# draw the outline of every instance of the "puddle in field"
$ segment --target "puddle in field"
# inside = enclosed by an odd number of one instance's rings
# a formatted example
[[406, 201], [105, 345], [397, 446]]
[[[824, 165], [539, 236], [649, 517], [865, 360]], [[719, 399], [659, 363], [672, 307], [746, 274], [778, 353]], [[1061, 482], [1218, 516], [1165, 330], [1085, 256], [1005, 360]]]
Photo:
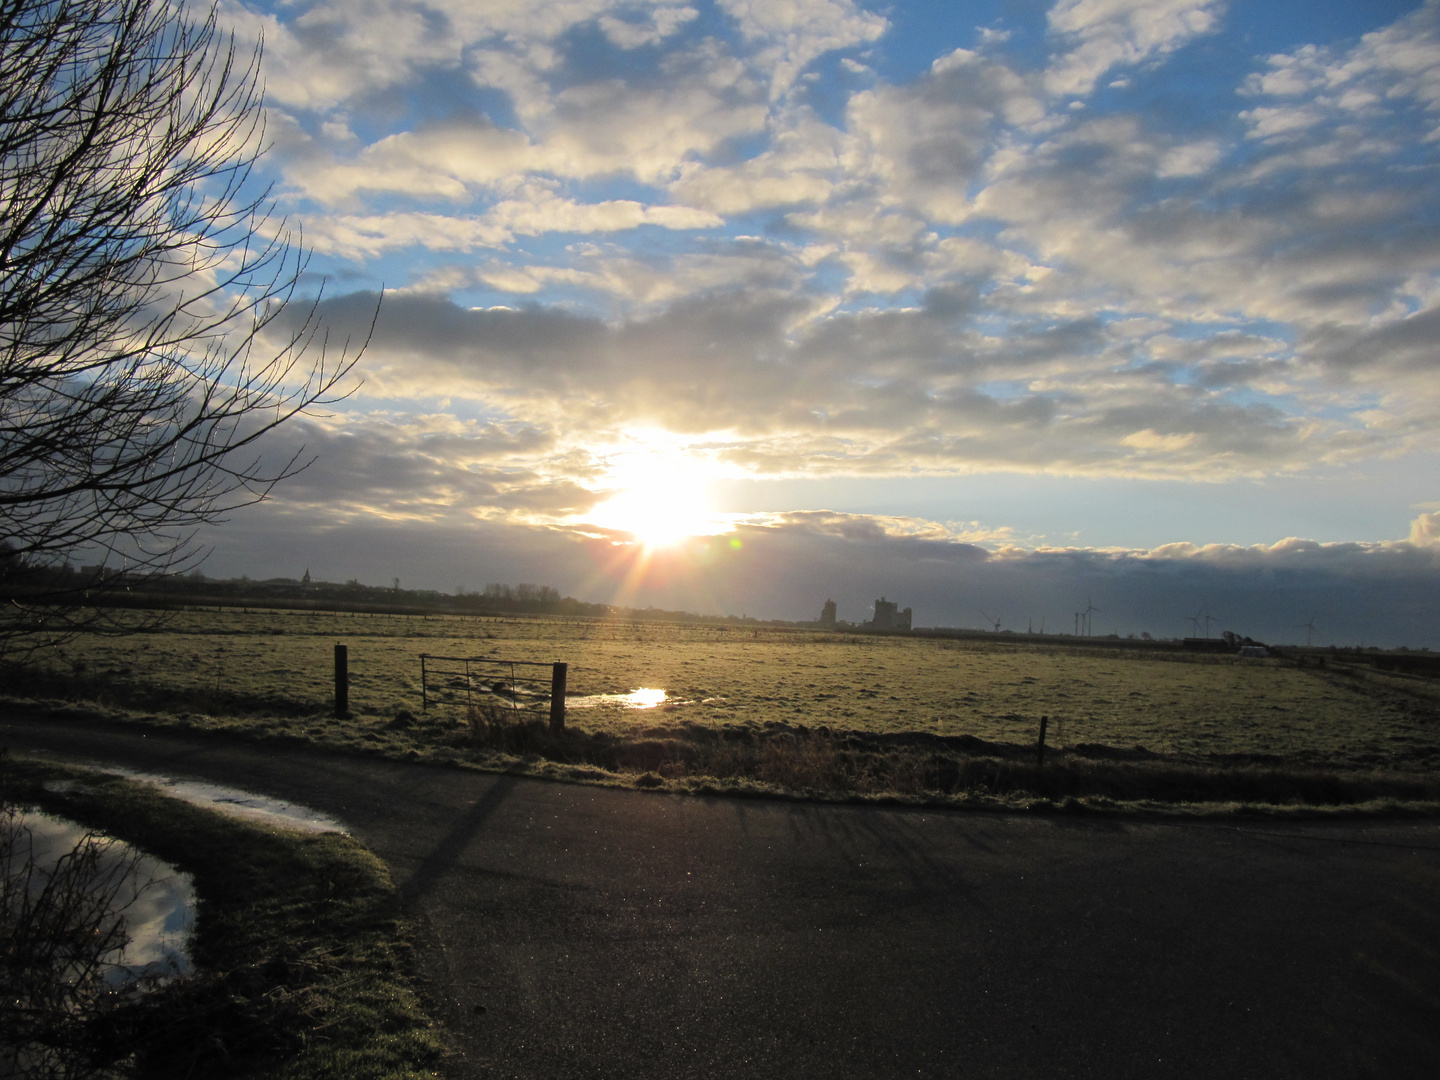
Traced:
[[[69, 882], [82, 891], [98, 915], [95, 925], [101, 942], [118, 922], [124, 922], [117, 940], [124, 945], [97, 955], [105, 983], [115, 988], [148, 976], [179, 976], [193, 970], [186, 946], [194, 918], [195, 893], [189, 875], [124, 843], [49, 814], [31, 811], [0, 819], [0, 829], [8, 833], [3, 839], [10, 851], [5, 869], [17, 886], [27, 861], [36, 869], [29, 882], [30, 897], [38, 897], [50, 881]], [[94, 860], [65, 859], [88, 834], [95, 838]]]
[[597, 707], [607, 705], [616, 705], [628, 709], [650, 709], [666, 703], [677, 704], [668, 698], [665, 689], [641, 687], [627, 694], [598, 694], [566, 698], [566, 709]]
[[[204, 781], [131, 771], [106, 764], [103, 770], [134, 780], [153, 784], [167, 794], [192, 804], [217, 810], [233, 817], [308, 832], [337, 832], [348, 834], [346, 827], [336, 819], [308, 806]], [[62, 781], [45, 785], [51, 790], [62, 791], [75, 787], [74, 782]]]

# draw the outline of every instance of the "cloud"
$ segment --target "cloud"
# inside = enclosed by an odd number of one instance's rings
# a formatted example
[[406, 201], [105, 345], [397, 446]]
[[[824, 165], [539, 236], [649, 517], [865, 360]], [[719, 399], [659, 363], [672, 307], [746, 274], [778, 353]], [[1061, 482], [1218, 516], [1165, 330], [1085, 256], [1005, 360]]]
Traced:
[[840, 156], [843, 138], [840, 132], [822, 121], [809, 109], [796, 106], [771, 119], [767, 149], [735, 163], [717, 164], [695, 160], [682, 163], [669, 189], [672, 198], [725, 215], [743, 215], [764, 207], [813, 206], [825, 203], [843, 174]]
[[[487, 518], [437, 523], [418, 533], [403, 521], [369, 516], [348, 520], [291, 511], [280, 501], [247, 510], [216, 541], [212, 572], [265, 575], [309, 567], [319, 577], [377, 583], [398, 575], [407, 587], [474, 588], [493, 580], [541, 582], [581, 599], [765, 618], [814, 619], [826, 597], [837, 600], [841, 619], [868, 619], [874, 600], [883, 595], [915, 610], [916, 625], [982, 628], [981, 608], [996, 615], [1007, 629], [1071, 632], [1073, 611], [1095, 604], [1094, 632], [1178, 638], [1193, 633], [1189, 616], [1202, 606], [1217, 621], [1213, 632], [1228, 629], [1274, 643], [1303, 642], [1306, 622], [1320, 630], [1319, 644], [1440, 645], [1432, 612], [1440, 598], [1440, 547], [1409, 543], [1323, 544], [1294, 538], [1255, 547], [1172, 545], [1152, 550], [989, 547], [963, 540], [942, 525], [829, 513], [791, 514], [741, 526], [730, 536], [701, 539], [655, 558], [580, 531]], [[275, 565], [273, 553], [281, 549], [295, 562], [294, 568]]]
[[718, 6], [738, 22], [743, 36], [761, 45], [754, 62], [770, 74], [770, 97], [777, 98], [792, 86], [798, 76], [810, 63], [829, 52], [861, 46], [879, 40], [889, 25], [883, 16], [859, 9], [849, 0], [717, 0]]
[[[612, 7], [625, 15], [629, 6], [582, 3], [533, 5], [535, 18], [524, 17], [507, 5], [470, 6], [449, 4], [401, 5], [375, 2], [341, 9], [316, 5], [283, 25], [269, 17], [266, 72], [272, 101], [283, 108], [274, 119], [284, 134], [277, 144], [291, 189], [319, 203], [334, 205], [369, 193], [466, 202], [493, 188], [505, 189], [527, 174], [584, 179], [625, 174], [647, 183], [667, 181], [688, 160], [711, 152], [726, 141], [762, 130], [767, 114], [763, 88], [722, 44], [712, 39], [676, 46], [652, 68], [606, 77], [575, 78], [572, 70], [584, 60], [560, 39], [566, 30], [597, 19], [617, 35], [633, 24], [602, 13]], [[516, 123], [500, 125], [468, 103], [437, 117], [422, 105], [420, 121], [355, 146], [356, 126], [347, 122], [346, 111], [357, 108], [382, 115], [396, 106], [383, 96], [402, 94], [428, 80], [455, 84], [440, 100], [464, 100], [467, 75], [473, 88], [501, 90], [509, 97]], [[653, 11], [655, 31], [668, 38], [689, 20], [686, 7]], [[316, 110], [339, 115], [322, 123], [298, 119]], [[394, 42], [386, 39], [391, 14], [398, 20]], [[236, 22], [257, 19], [237, 9]], [[332, 46], [341, 54], [339, 64], [325, 50]], [[342, 138], [322, 138], [317, 132], [344, 133]], [[423, 27], [408, 36], [404, 26]]]
[[1165, 56], [1197, 37], [1217, 30], [1225, 5], [1223, 0], [1059, 0], [1048, 14], [1049, 29], [1066, 49], [1054, 57], [1043, 81], [1049, 94], [1087, 96], [1105, 74], [1118, 65], [1135, 66]]
[[556, 460], [563, 461], [554, 432], [515, 422], [462, 421], [451, 415], [364, 413], [348, 410], [325, 419], [306, 418], [286, 426], [279, 437], [267, 443], [267, 452], [281, 461], [296, 453], [315, 462], [285, 484], [276, 512], [318, 519], [331, 527], [367, 520], [430, 525], [502, 514], [515, 523], [589, 509], [595, 498], [572, 476], [556, 472]]
[[657, 44], [676, 33], [681, 27], [697, 18], [699, 13], [694, 7], [659, 5], [649, 12], [647, 18], [639, 22], [607, 15], [600, 18], [597, 23], [610, 40], [623, 49], [633, 49]]
[[617, 79], [566, 89], [554, 96], [554, 113], [540, 133], [539, 167], [558, 176], [585, 177], [608, 174], [629, 174], [646, 183], [661, 183], [673, 178], [687, 159], [712, 152], [727, 140], [764, 130], [766, 111], [740, 70], [716, 55], [696, 54], [683, 73], [679, 70], [661, 87], [639, 88]]
[[314, 216], [309, 219], [305, 238], [311, 250], [359, 261], [379, 256], [391, 250], [418, 247], [433, 251], [472, 251], [478, 248], [503, 246], [514, 235], [498, 223], [478, 218], [411, 212], [407, 213], [336, 215]]
[[[990, 32], [979, 49], [948, 49], [917, 75], [889, 78], [885, 18], [847, 0], [638, 5], [627, 0], [366, 0], [286, 4], [259, 16], [231, 2], [226, 18], [266, 32], [272, 154], [262, 160], [332, 282], [366, 274], [393, 284], [364, 363], [367, 393], [343, 414], [365, 447], [322, 423], [314, 437], [370, 481], [317, 470], [290, 505], [450, 529], [508, 514], [528, 529], [557, 529], [595, 494], [594, 468], [606, 447], [639, 427], [665, 430], [736, 471], [758, 476], [955, 475], [981, 470], [1208, 480], [1323, 470], [1329, 463], [1435, 448], [1440, 416], [1436, 337], [1440, 307], [1440, 221], [1432, 168], [1440, 95], [1440, 2], [1343, 46], [1306, 46], [1249, 62], [1254, 73], [1182, 116], [1149, 107], [1154, 71], [1203, 34], [1225, 49], [1222, 4], [1205, 0], [1062, 0], [1049, 11], [1048, 66], [1037, 70]], [[869, 545], [948, 565], [961, 539], [887, 521], [795, 516], [748, 523], [756, 547], [848, 558]], [[1108, 554], [1015, 554], [1034, 583], [1065, 565], [1104, 577]], [[368, 329], [374, 294], [335, 295], [321, 307], [337, 332]], [[1251, 554], [1115, 555], [1127, 568], [1242, 565]], [[1302, 545], [1262, 556], [1270, 569], [1320, 557]], [[995, 549], [978, 562], [996, 572], [1011, 556]], [[1429, 547], [1428, 518], [1412, 547]]]
[[288, 18], [258, 13], [236, 0], [224, 0], [217, 11], [221, 21], [242, 42], [264, 38], [265, 90], [268, 101], [288, 108], [329, 110], [360, 94], [372, 93], [409, 82], [421, 68], [439, 65], [456, 65], [461, 59], [462, 42], [450, 31], [442, 14], [435, 7], [396, 0], [368, 0], [352, 4], [317, 3], [287, 12]]
[[1440, 513], [1432, 512], [1420, 514], [1412, 523], [1409, 536], [1410, 543], [1418, 547], [1434, 548], [1440, 546]]
[[1045, 112], [1026, 81], [1005, 66], [966, 50], [957, 50], [940, 59], [911, 87], [883, 85], [852, 95], [847, 111], [847, 128], [851, 136], [842, 154], [852, 180], [874, 184], [879, 201], [909, 205], [933, 220], [954, 224], [966, 220], [971, 210], [967, 187], [980, 177], [1003, 140], [1006, 126], [1024, 127], [1042, 119]]
[[1287, 142], [1306, 135], [1331, 136], [1332, 125], [1363, 121], [1372, 125], [1413, 103], [1432, 116], [1440, 112], [1440, 2], [1429, 0], [1420, 8], [1387, 27], [1367, 34], [1348, 51], [1310, 44], [1292, 52], [1268, 56], [1265, 71], [1253, 74], [1242, 89], [1248, 96], [1274, 101], [1240, 114], [1251, 126], [1250, 137], [1271, 142]]
[[[1432, 283], [1440, 231], [1422, 200], [1426, 181], [1402, 171], [1336, 162], [1322, 170], [1272, 172], [1263, 185], [1254, 179], [1267, 158], [1236, 162], [1233, 149], [1203, 143], [1200, 151], [1145, 128], [1136, 116], [1115, 115], [1075, 122], [1011, 156], [1003, 172], [975, 196], [973, 214], [1006, 223], [999, 237], [1051, 271], [1029, 286], [1002, 295], [1033, 312], [1062, 308], [1157, 316], [1187, 324], [1186, 340], [1224, 342], [1239, 334], [1269, 338], [1267, 362], [1246, 367], [1188, 360], [1175, 351], [1174, 333], [1137, 343], [1130, 353], [1185, 366], [1172, 369], [1175, 378], [1217, 388], [1224, 383], [1289, 400], [1285, 407], [1329, 413], [1359, 407], [1361, 387], [1379, 399], [1393, 422], [1376, 423], [1355, 413], [1356, 452], [1374, 452], [1393, 439], [1415, 446], [1421, 417], [1435, 415], [1435, 390], [1409, 378], [1403, 397], [1387, 393], [1397, 374], [1429, 370], [1432, 354], [1423, 335], [1437, 302]], [[1267, 324], [1284, 330], [1252, 333]]]
[[538, 152], [528, 138], [519, 132], [497, 126], [482, 115], [462, 115], [424, 123], [415, 129], [383, 137], [346, 159], [305, 141], [287, 148], [289, 160], [285, 179], [308, 198], [323, 204], [341, 204], [367, 193], [393, 193], [424, 199], [441, 199], [458, 203], [469, 202], [477, 188], [511, 184], [512, 178], [528, 171]]
[[484, 215], [448, 215], [400, 211], [381, 215], [329, 215], [313, 218], [305, 238], [309, 249], [362, 261], [396, 249], [419, 248], [434, 252], [469, 252], [484, 248], [501, 248], [521, 236], [535, 236], [552, 232], [584, 235], [622, 231], [648, 226], [674, 230], [712, 229], [723, 224], [723, 219], [708, 211], [682, 206], [653, 206], [632, 200], [610, 200], [599, 203], [581, 203], [560, 197], [547, 187], [532, 184], [514, 198], [498, 201]]
[[[612, 321], [549, 307], [468, 311], [439, 296], [411, 293], [387, 297], [363, 364], [369, 393], [394, 399], [449, 394], [483, 403], [496, 413], [567, 431], [570, 439], [602, 444], [627, 428], [649, 426], [708, 439], [723, 458], [758, 475], [946, 473], [981, 468], [1011, 468], [1105, 475], [1212, 477], [1264, 474], [1308, 467], [1320, 457], [1354, 451], [1356, 432], [1338, 423], [1299, 419], [1265, 402], [1232, 400], [1233, 384], [1247, 384], [1243, 356], [1265, 357], [1266, 341], [1241, 337], [1178, 357], [1188, 364], [1116, 365], [1135, 340], [1094, 321], [1016, 326], [999, 338], [973, 327], [978, 297], [960, 291], [934, 295], [926, 306], [908, 310], [819, 313], [787, 280], [797, 270], [781, 251], [759, 247], [716, 257], [713, 265], [676, 262], [680, 275], [712, 274], [713, 291], [696, 295], [690, 285], [655, 301], [647, 312]], [[362, 331], [374, 299], [357, 296], [326, 301], [320, 309], [335, 333]], [[670, 279], [660, 272], [615, 284], [634, 293]], [[524, 293], [545, 279], [504, 281], [494, 283]], [[1188, 380], [1195, 370], [1210, 371], [1211, 389]], [[595, 273], [634, 273], [603, 264]]]

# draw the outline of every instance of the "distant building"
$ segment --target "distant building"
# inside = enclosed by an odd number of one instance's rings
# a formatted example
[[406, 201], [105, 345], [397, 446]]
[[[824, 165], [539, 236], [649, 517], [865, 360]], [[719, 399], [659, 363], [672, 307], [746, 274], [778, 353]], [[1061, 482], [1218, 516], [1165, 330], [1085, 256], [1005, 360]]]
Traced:
[[832, 626], [836, 625], [837, 619], [837, 607], [836, 602], [831, 599], [827, 599], [824, 603], [818, 623], [825, 626]]
[[887, 601], [883, 596], [875, 602], [873, 619], [867, 625], [870, 629], [883, 630], [900, 630], [907, 631], [912, 628], [912, 608], [898, 609], [898, 603]]

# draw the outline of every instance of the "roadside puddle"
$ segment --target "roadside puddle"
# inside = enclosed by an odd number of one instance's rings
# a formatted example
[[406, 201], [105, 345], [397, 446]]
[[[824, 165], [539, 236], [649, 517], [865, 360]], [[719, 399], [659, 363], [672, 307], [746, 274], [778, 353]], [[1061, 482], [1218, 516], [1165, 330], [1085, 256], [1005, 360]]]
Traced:
[[[33, 810], [0, 818], [8, 853], [5, 870], [12, 884], [19, 885], [28, 864], [34, 867], [27, 886], [33, 901], [53, 882], [52, 895], [84, 896], [84, 904], [96, 917], [89, 939], [104, 944], [122, 922], [115, 939], [124, 945], [94, 955], [106, 985], [115, 989], [145, 979], [176, 977], [194, 970], [187, 949], [195, 912], [195, 896], [191, 876], [122, 842], [62, 818]], [[94, 840], [87, 857], [76, 857], [87, 834]]]

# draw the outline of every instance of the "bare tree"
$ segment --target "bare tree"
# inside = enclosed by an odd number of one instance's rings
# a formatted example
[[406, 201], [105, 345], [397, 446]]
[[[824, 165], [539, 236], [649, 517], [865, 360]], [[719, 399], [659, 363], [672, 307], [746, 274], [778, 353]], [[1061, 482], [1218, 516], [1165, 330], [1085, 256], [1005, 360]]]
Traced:
[[331, 401], [356, 360], [348, 344], [331, 351], [312, 314], [284, 333], [275, 317], [295, 296], [305, 257], [252, 174], [264, 140], [259, 44], [244, 48], [218, 27], [214, 8], [198, 16], [167, 0], [0, 0], [0, 499], [0, 653], [7, 625], [72, 625], [59, 602], [108, 584], [62, 571], [75, 557], [125, 570], [110, 586], [192, 568], [203, 554], [194, 539], [197, 528], [256, 500], [307, 463], [301, 455], [265, 462], [258, 441], [307, 407]]

